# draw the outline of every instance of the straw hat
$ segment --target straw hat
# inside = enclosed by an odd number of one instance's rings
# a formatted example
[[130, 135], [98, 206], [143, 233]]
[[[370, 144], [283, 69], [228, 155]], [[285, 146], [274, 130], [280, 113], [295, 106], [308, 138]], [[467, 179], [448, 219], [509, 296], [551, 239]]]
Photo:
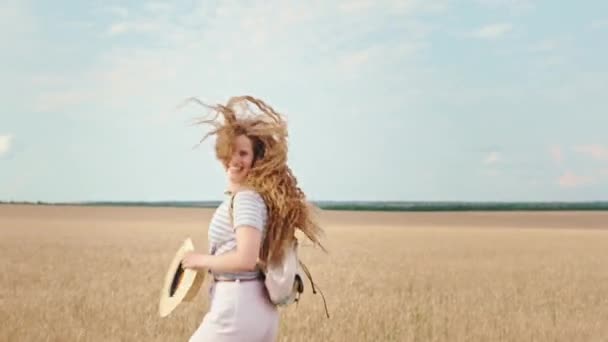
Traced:
[[183, 269], [181, 263], [186, 253], [195, 250], [191, 238], [187, 238], [182, 244], [176, 253], [167, 271], [160, 296], [159, 309], [159, 313], [161, 317], [166, 317], [183, 301], [191, 302], [198, 292], [203, 282], [206, 271], [202, 270], [197, 271], [189, 269]]

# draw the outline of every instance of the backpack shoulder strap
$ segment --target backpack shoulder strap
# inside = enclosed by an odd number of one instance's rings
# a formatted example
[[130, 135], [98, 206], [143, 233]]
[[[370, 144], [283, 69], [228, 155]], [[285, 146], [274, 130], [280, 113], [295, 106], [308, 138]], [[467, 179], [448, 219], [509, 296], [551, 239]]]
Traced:
[[225, 193], [230, 194], [230, 201], [229, 209], [229, 214], [231, 225], [233, 224], [233, 217], [234, 201], [236, 194], [241, 190], [247, 190], [250, 188], [242, 188], [238, 189], [233, 192], [228, 191]]
[[[234, 207], [234, 200], [236, 195], [238, 191], [236, 191], [230, 194], [230, 199], [228, 211], [229, 211], [230, 224], [233, 225], [234, 223], [233, 211]], [[233, 229], [234, 231], [234, 226]]]

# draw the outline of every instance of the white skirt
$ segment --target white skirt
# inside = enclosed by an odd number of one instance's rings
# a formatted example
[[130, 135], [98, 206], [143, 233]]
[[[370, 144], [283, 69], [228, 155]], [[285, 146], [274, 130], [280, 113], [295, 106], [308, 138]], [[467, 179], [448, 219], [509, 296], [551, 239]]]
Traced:
[[272, 342], [276, 340], [278, 334], [279, 320], [279, 313], [277, 307], [271, 303], [266, 293], [263, 281], [258, 279], [246, 281], [212, 281], [210, 291], [210, 307], [198, 328], [190, 338], [188, 342], [202, 342], [211, 341], [218, 342], [247, 341]]

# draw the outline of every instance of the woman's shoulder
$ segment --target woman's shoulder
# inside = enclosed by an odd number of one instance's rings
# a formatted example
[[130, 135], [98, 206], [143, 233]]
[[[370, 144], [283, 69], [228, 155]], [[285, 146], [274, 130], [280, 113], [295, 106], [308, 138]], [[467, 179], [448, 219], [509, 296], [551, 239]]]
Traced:
[[246, 216], [251, 215], [254, 213], [259, 213], [263, 215], [267, 214], [268, 207], [263, 197], [260, 192], [250, 188], [240, 188], [233, 192], [234, 196], [233, 207], [239, 216]]
[[237, 199], [245, 199], [257, 201], [261, 202], [265, 202], [264, 201], [262, 194], [257, 190], [253, 188], [244, 186], [236, 189], [233, 193], [234, 198]]

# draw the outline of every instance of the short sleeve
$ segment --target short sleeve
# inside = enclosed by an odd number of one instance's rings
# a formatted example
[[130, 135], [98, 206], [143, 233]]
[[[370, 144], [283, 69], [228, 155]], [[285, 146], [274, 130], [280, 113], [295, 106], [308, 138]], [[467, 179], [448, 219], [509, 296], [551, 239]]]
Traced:
[[263, 231], [266, 223], [267, 209], [264, 201], [260, 194], [254, 191], [248, 191], [241, 191], [236, 193], [233, 204], [234, 230], [236, 230], [238, 227], [247, 225]]

